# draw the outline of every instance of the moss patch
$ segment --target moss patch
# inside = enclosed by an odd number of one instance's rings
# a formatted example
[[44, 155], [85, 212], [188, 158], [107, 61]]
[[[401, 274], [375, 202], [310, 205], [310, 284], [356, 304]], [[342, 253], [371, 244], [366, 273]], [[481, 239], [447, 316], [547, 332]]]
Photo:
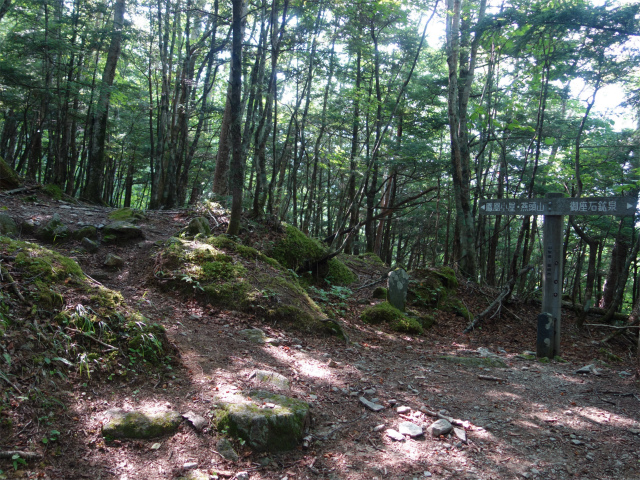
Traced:
[[53, 199], [57, 200], [61, 200], [63, 198], [64, 194], [64, 193], [60, 187], [56, 185], [52, 184], [46, 184], [42, 189], [43, 193], [44, 192]]
[[284, 266], [293, 270], [298, 270], [307, 261], [312, 261], [321, 258], [326, 252], [319, 242], [308, 237], [298, 229], [290, 225], [285, 225], [285, 235], [283, 239], [278, 242], [268, 254]]
[[102, 435], [108, 438], [119, 438], [148, 439], [168, 434], [175, 433], [182, 420], [182, 416], [176, 411], [155, 412], [137, 411], [126, 411], [118, 409], [114, 409], [107, 412], [108, 421], [102, 426]]
[[391, 324], [391, 329], [395, 331], [403, 333], [418, 334], [422, 334], [424, 330], [422, 326], [417, 319], [410, 317], [405, 316], [405, 317], [394, 320]]
[[377, 299], [385, 299], [387, 298], [388, 290], [386, 287], [378, 286], [373, 290], [372, 294], [372, 298]]
[[345, 286], [352, 284], [357, 280], [357, 276], [341, 261], [336, 258], [331, 258], [328, 263], [328, 273], [325, 280], [332, 285]]
[[301, 286], [296, 275], [290, 271], [284, 270], [280, 263], [255, 249], [241, 244], [226, 236], [196, 238], [192, 241], [174, 238], [167, 242], [158, 255], [157, 263], [159, 268], [154, 277], [161, 284], [190, 293], [206, 302], [241, 311], [247, 311], [276, 322], [284, 322], [302, 330], [333, 331], [325, 323], [321, 322], [322, 312]]
[[114, 221], [125, 221], [135, 223], [140, 220], [144, 220], [146, 218], [144, 214], [141, 210], [134, 209], [127, 207], [115, 210], [109, 213], [108, 218]]
[[484, 368], [508, 368], [505, 362], [498, 358], [490, 357], [483, 357], [479, 358], [467, 357], [445, 356], [440, 357], [443, 360], [467, 366], [472, 366]]
[[363, 322], [370, 324], [393, 323], [398, 321], [406, 317], [404, 313], [394, 307], [388, 302], [385, 301], [376, 305], [368, 307], [362, 312], [360, 317]]

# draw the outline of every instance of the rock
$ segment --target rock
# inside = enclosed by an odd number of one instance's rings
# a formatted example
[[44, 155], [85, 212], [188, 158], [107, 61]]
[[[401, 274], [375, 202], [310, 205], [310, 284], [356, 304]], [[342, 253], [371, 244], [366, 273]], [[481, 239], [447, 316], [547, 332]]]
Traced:
[[408, 435], [413, 438], [420, 436], [424, 434], [422, 427], [419, 426], [409, 421], [405, 421], [400, 423], [398, 427], [399, 432], [404, 435]]
[[107, 420], [102, 427], [102, 435], [106, 437], [119, 438], [128, 438], [147, 439], [175, 432], [182, 421], [182, 416], [178, 413], [174, 411], [163, 411], [159, 412], [142, 410], [134, 411], [128, 411], [121, 409], [112, 409], [105, 412]]
[[[264, 391], [252, 391], [247, 398], [239, 396], [233, 401], [222, 402], [221, 409], [216, 412], [218, 430], [226, 430], [245, 440], [250, 447], [257, 451], [280, 451], [295, 448], [301, 441], [310, 421], [309, 404], [300, 400]], [[267, 404], [273, 404], [273, 408], [263, 408]]]
[[376, 389], [372, 387], [364, 390], [363, 393], [367, 395], [374, 395], [377, 391]]
[[247, 472], [239, 472], [235, 475], [234, 480], [249, 480], [249, 473]]
[[484, 347], [480, 347], [476, 350], [480, 355], [482, 357], [492, 357], [497, 355], [491, 352], [491, 351]]
[[462, 443], [466, 444], [467, 442], [467, 437], [466, 432], [464, 429], [455, 427], [453, 429], [454, 434]]
[[432, 436], [437, 437], [448, 434], [453, 428], [452, 424], [446, 420], [440, 419], [435, 422], [429, 426], [427, 430]]
[[208, 420], [204, 417], [195, 413], [192, 411], [188, 411], [181, 416], [188, 421], [193, 427], [196, 431], [201, 432], [208, 424]]
[[583, 445], [583, 442], [577, 439], [572, 439], [571, 442], [572, 444], [577, 445]]
[[198, 463], [197, 462], [188, 462], [184, 464], [182, 468], [185, 470], [189, 470], [196, 469], [198, 465]]
[[361, 396], [360, 398], [359, 396], [359, 401], [368, 408], [373, 411], [376, 412], [383, 410], [385, 407], [382, 405], [374, 403]]
[[257, 344], [265, 344], [268, 337], [266, 335], [262, 330], [255, 328], [256, 329], [251, 329], [239, 330], [238, 334], [246, 338], [249, 342]]
[[18, 228], [14, 220], [10, 216], [5, 213], [0, 213], [0, 235], [12, 237], [16, 237], [18, 234]]
[[217, 442], [216, 446], [216, 450], [226, 459], [234, 462], [238, 461], [239, 457], [237, 453], [234, 449], [233, 446], [229, 440], [224, 437]]
[[23, 233], [32, 234], [35, 232], [39, 224], [39, 222], [35, 221], [32, 219], [27, 219], [22, 222], [21, 226]]
[[193, 470], [189, 470], [182, 476], [178, 477], [178, 480], [210, 480], [210, 476], [208, 472], [198, 469]]
[[49, 221], [36, 232], [37, 237], [45, 241], [53, 243], [60, 243], [65, 241], [70, 235], [70, 230], [62, 221], [56, 212]]
[[371, 430], [374, 432], [378, 432], [382, 430], [385, 426], [384, 424], [380, 424], [376, 426]]
[[140, 227], [124, 221], [116, 221], [108, 225], [104, 226], [103, 233], [103, 240], [112, 243], [117, 243], [123, 241], [140, 238], [144, 238], [144, 234]]
[[111, 253], [108, 253], [103, 263], [103, 266], [110, 268], [119, 268], [123, 266], [124, 264], [124, 260], [120, 257]]
[[19, 187], [21, 183], [20, 178], [16, 171], [8, 164], [3, 160], [5, 159], [0, 158], [0, 190], [11, 190]]
[[592, 374], [598, 376], [602, 373], [598, 370], [594, 364], [590, 364], [585, 366], [584, 366], [576, 371], [575, 373], [578, 374]]
[[409, 284], [409, 276], [405, 270], [401, 268], [399, 268], [389, 273], [388, 282], [388, 300], [390, 304], [401, 311], [405, 311], [407, 293]]
[[186, 228], [187, 234], [194, 236], [198, 234], [202, 234], [208, 236], [211, 234], [211, 231], [208, 219], [204, 217], [200, 216], [201, 217], [196, 217], [191, 220]]
[[290, 389], [290, 382], [285, 376], [278, 373], [265, 370], [255, 370], [249, 377], [249, 379], [254, 379], [259, 382], [268, 384], [274, 387], [281, 389]]
[[96, 242], [86, 237], [83, 237], [81, 241], [81, 246], [89, 253], [93, 253], [97, 252], [99, 248], [99, 244]]
[[387, 429], [385, 432], [388, 437], [395, 441], [405, 441], [405, 437], [399, 432], [393, 429]]
[[396, 408], [396, 410], [398, 414], [407, 414], [411, 412], [411, 408], [408, 406], [401, 406]]
[[86, 225], [72, 232], [72, 234], [75, 239], [92, 238], [94, 239], [97, 238], [97, 230], [95, 226], [90, 225]]

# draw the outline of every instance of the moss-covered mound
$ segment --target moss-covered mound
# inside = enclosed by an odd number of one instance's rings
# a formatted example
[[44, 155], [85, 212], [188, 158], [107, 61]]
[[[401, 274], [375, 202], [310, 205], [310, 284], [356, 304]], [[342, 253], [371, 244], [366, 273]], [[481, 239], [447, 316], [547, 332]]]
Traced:
[[146, 218], [144, 214], [141, 210], [125, 207], [113, 211], [109, 213], [108, 218], [113, 221], [122, 221], [126, 222], [135, 223]]
[[0, 158], [0, 190], [7, 190], [16, 188], [20, 186], [21, 182], [20, 178], [14, 169], [9, 166], [4, 160], [5, 159]]
[[361, 320], [366, 323], [371, 324], [380, 324], [384, 323], [389, 324], [391, 329], [398, 332], [417, 334], [423, 333], [423, 327], [418, 319], [405, 315], [405, 313], [393, 307], [390, 303], [385, 301], [366, 308], [361, 314]]
[[267, 252], [269, 256], [277, 260], [281, 265], [298, 273], [308, 283], [315, 281], [324, 281], [331, 285], [346, 286], [356, 281], [357, 277], [342, 260], [343, 256], [336, 257], [321, 261], [330, 251], [322, 246], [319, 241], [310, 238], [293, 226], [284, 223], [284, 234]]
[[320, 321], [323, 317], [321, 311], [301, 286], [295, 274], [285, 269], [275, 260], [250, 247], [241, 244], [225, 236], [199, 237], [192, 240], [173, 237], [163, 245], [157, 255], [155, 279], [159, 284], [191, 294], [205, 302], [227, 308], [254, 313], [262, 317], [278, 321], [285, 321], [299, 328], [324, 331], [337, 328]]
[[471, 319], [471, 316], [467, 309], [457, 297], [458, 280], [453, 269], [446, 267], [429, 269], [417, 269], [410, 272], [410, 283], [407, 298], [407, 303], [412, 306], [451, 312], [455, 313], [467, 319]]
[[[126, 304], [119, 293], [95, 284], [85, 276], [75, 261], [50, 250], [31, 243], [12, 240], [7, 237], [0, 237], [0, 255], [10, 260], [2, 266], [2, 280], [10, 285], [0, 296], [1, 303], [9, 308], [0, 313], [1, 328], [10, 342], [24, 335], [23, 341], [28, 344], [28, 358], [21, 367], [26, 369], [49, 365], [54, 360], [90, 378], [94, 372], [126, 375], [126, 369], [136, 369], [141, 366], [167, 362], [170, 349], [163, 327], [149, 321], [142, 315]], [[31, 344], [29, 338], [39, 338], [38, 342]]]

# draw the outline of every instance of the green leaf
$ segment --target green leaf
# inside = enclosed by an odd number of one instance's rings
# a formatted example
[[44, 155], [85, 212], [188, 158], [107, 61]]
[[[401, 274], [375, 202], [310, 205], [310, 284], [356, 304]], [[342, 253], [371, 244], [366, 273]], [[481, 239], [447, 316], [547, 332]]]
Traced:
[[553, 145], [554, 144], [556, 139], [553, 137], [547, 137], [544, 139], [544, 143], [549, 146]]

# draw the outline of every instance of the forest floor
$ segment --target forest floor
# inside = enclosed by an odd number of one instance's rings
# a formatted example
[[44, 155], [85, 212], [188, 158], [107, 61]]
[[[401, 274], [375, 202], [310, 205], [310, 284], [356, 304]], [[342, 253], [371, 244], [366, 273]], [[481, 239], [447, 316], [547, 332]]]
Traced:
[[[634, 347], [620, 338], [603, 345], [599, 342], [610, 330], [590, 327], [578, 332], [572, 312], [563, 311], [562, 362], [540, 363], [521, 354], [535, 349], [537, 305], [512, 302], [470, 334], [461, 334], [469, 321], [449, 313], [438, 312], [436, 324], [423, 335], [410, 336], [363, 324], [358, 314], [370, 301], [373, 287], [356, 290], [380, 276], [380, 272], [360, 272], [341, 319], [351, 343], [335, 337], [302, 334], [247, 314], [204, 306], [177, 293], [159, 291], [152, 282], [154, 241], [165, 239], [185, 226], [192, 213], [187, 211], [149, 212], [140, 225], [146, 233], [145, 241], [123, 246], [103, 246], [97, 254], [85, 253], [73, 242], [51, 247], [75, 259], [86, 273], [107, 287], [121, 292], [127, 302], [164, 327], [178, 352], [172, 371], [114, 379], [70, 375], [59, 391], [48, 392], [65, 406], [50, 417], [26, 400], [14, 399], [10, 410], [2, 413], [14, 420], [10, 437], [0, 439], [0, 450], [37, 450], [44, 454], [43, 460], [13, 467], [10, 459], [0, 459], [1, 478], [100, 479], [166, 479], [179, 477], [189, 463], [217, 478], [232, 478], [245, 471], [250, 479], [539, 479], [640, 479], [640, 400]], [[208, 418], [217, 397], [252, 387], [250, 373], [256, 369], [276, 371], [291, 379], [290, 395], [312, 404], [312, 441], [308, 447], [277, 454], [254, 453], [239, 444], [240, 461], [225, 461], [215, 450], [218, 434], [210, 427], [199, 433], [183, 422], [177, 434], [161, 439], [105, 442], [101, 434], [102, 413], [111, 408], [160, 405], [182, 412], [193, 411]], [[66, 220], [104, 225], [109, 209], [54, 201], [38, 193], [29, 203], [18, 195], [0, 198], [11, 217], [44, 221], [56, 212]], [[436, 419], [423, 412], [440, 412], [466, 424], [467, 443], [452, 436], [437, 438], [427, 435], [399, 442], [388, 437], [384, 431], [407, 419], [426, 428]], [[472, 313], [481, 312], [498, 293], [470, 284], [461, 284], [457, 293]], [[479, 349], [487, 349], [504, 361], [508, 367], [487, 369], [447, 360], [442, 357], [480, 358]], [[277, 345], [258, 345], [246, 342], [237, 331], [256, 326], [278, 341]], [[101, 263], [109, 250], [125, 259], [125, 267], [116, 271], [105, 270]], [[387, 408], [376, 413], [365, 408], [358, 400], [365, 390]], [[576, 374], [577, 369], [595, 363], [598, 374]], [[54, 442], [40, 442], [52, 428], [60, 434]], [[9, 386], [0, 381], [4, 399]], [[406, 413], [397, 413], [400, 406], [411, 407]]]

